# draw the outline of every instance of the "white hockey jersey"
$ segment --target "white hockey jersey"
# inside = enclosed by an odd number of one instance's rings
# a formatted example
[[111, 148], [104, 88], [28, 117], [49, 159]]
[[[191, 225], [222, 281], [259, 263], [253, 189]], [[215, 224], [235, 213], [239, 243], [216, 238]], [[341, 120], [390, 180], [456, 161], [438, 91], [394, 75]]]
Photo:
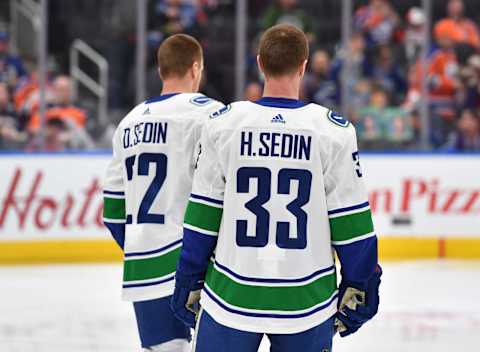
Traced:
[[115, 231], [124, 232], [124, 254], [123, 299], [133, 301], [150, 300], [173, 294], [175, 270], [181, 246], [183, 218], [191, 187], [194, 168], [198, 154], [199, 141], [202, 125], [211, 113], [224, 105], [199, 94], [183, 94], [163, 95], [146, 101], [135, 107], [120, 123], [113, 138], [113, 158], [108, 167], [104, 183], [104, 221], [116, 239], [119, 235]]
[[213, 115], [204, 127], [201, 140], [202, 148], [185, 217], [184, 227], [191, 231], [218, 237], [214, 258], [208, 269], [201, 297], [201, 306], [219, 323], [240, 330], [267, 333], [295, 333], [307, 330], [330, 318], [337, 310], [337, 287], [332, 245], [341, 246], [375, 237], [368, 201], [358, 157], [355, 129], [348, 121], [325, 108], [315, 104], [305, 104], [296, 100], [277, 98], [264, 98], [257, 102], [237, 102]]

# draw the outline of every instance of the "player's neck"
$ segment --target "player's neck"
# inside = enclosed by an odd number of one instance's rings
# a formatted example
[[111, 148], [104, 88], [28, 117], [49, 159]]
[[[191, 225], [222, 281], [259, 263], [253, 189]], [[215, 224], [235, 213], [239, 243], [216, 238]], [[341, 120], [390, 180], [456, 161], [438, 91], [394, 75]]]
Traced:
[[265, 81], [263, 96], [268, 97], [288, 98], [299, 100], [300, 83], [300, 79], [296, 78], [288, 77], [283, 77], [279, 78], [270, 78]]
[[161, 93], [161, 95], [171, 94], [176, 93], [194, 93], [195, 91], [193, 85], [194, 87], [194, 85], [191, 80], [170, 79], [164, 81]]

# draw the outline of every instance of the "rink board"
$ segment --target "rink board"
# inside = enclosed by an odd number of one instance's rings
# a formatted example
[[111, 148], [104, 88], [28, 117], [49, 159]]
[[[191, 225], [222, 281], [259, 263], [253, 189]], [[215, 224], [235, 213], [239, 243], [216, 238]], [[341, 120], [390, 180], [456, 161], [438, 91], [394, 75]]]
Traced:
[[[121, 254], [102, 224], [102, 193], [101, 180], [110, 157], [108, 153], [67, 153], [63, 154], [0, 154], [0, 263], [100, 262], [121, 260]], [[375, 225], [380, 241], [380, 254], [382, 258], [395, 260], [444, 257], [464, 259], [480, 257], [480, 154], [459, 155], [445, 154], [364, 154], [361, 159], [368, 190]]]

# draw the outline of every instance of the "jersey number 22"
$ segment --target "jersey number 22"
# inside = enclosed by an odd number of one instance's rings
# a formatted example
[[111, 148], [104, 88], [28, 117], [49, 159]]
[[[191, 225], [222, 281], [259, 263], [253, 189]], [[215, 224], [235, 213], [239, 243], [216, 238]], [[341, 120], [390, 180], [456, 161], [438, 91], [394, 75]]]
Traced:
[[[160, 214], [150, 213], [150, 209], [166, 178], [167, 172], [167, 155], [160, 153], [143, 153], [138, 155], [138, 163], [137, 172], [138, 176], [148, 176], [150, 164], [153, 163], [155, 166], [155, 175], [142, 200], [137, 215], [137, 223], [164, 224], [164, 215]], [[134, 166], [137, 158], [136, 154], [125, 159], [125, 163], [127, 174], [127, 180], [132, 181], [134, 174]], [[127, 224], [132, 222], [132, 215], [127, 215]]]

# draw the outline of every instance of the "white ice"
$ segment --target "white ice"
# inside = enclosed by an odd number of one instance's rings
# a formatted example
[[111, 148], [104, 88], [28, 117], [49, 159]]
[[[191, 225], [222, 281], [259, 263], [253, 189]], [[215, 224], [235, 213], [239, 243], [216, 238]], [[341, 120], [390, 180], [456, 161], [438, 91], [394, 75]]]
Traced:
[[[132, 309], [129, 303], [121, 302], [119, 288], [121, 269], [119, 265], [75, 265], [53, 266], [34, 266], [0, 267], [0, 352], [107, 352], [140, 351]], [[345, 339], [334, 337], [334, 352], [379, 352], [423, 352], [480, 351], [480, 262], [428, 261], [404, 263], [384, 263], [384, 276], [381, 288], [381, 301], [380, 312], [374, 320], [366, 324], [357, 334]], [[262, 345], [262, 352], [268, 351], [268, 342]]]

